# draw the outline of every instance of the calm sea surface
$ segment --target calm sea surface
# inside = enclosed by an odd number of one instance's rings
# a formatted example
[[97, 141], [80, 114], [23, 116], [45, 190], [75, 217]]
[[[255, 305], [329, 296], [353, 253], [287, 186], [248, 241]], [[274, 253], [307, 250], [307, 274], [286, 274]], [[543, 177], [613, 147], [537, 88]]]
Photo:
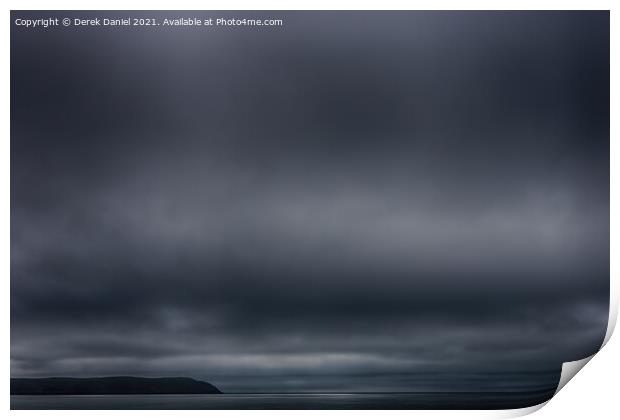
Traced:
[[527, 407], [546, 401], [553, 395], [554, 389], [536, 392], [460, 393], [417, 393], [395, 394], [234, 394], [212, 395], [83, 395], [33, 396], [11, 395], [11, 409], [159, 409], [335, 409], [495, 409]]

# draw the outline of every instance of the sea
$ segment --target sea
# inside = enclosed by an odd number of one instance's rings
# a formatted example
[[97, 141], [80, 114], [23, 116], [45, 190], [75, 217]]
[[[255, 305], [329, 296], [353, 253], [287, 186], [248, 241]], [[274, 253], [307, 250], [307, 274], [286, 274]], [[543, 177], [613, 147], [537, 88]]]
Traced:
[[224, 410], [235, 409], [239, 410], [284, 409], [314, 410], [361, 409], [377, 410], [450, 409], [500, 409], [523, 408], [539, 404], [548, 400], [553, 396], [555, 388], [530, 392], [427, 392], [405, 393], [382, 393], [278, 394], [203, 394], [181, 395], [177, 394], [125, 395], [11, 395], [10, 404], [12, 410], [174, 410]]

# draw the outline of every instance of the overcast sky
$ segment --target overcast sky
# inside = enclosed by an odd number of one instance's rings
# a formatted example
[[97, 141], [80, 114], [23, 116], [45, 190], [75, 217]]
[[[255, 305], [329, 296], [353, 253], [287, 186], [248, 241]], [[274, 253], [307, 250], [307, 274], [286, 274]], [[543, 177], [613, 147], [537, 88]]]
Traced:
[[[557, 383], [561, 363], [590, 355], [600, 347], [607, 325], [609, 293], [609, 16], [608, 12], [416, 13], [262, 13], [262, 17], [281, 17], [286, 25], [278, 28], [128, 28], [11, 30], [11, 376], [183, 375], [208, 380], [226, 391], [374, 391], [436, 389], [518, 389]], [[221, 16], [215, 13], [148, 13], [148, 17]], [[36, 13], [13, 12], [13, 17], [42, 17]]]

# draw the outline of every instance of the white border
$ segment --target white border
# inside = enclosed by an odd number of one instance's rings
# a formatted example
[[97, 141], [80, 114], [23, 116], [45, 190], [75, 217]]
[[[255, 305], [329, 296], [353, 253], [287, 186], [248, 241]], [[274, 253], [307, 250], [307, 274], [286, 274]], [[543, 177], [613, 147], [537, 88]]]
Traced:
[[[2, 33], [2, 105], [2, 126], [0, 186], [2, 202], [0, 224], [3, 235], [1, 262], [4, 275], [2, 302], [4, 325], [2, 352], [4, 371], [0, 394], [4, 397], [5, 409], [9, 410], [10, 338], [10, 118], [10, 82], [10, 10], [107, 10], [348, 10], [488, 10], [553, 10], [611, 10], [611, 143], [610, 147], [611, 171], [611, 215], [620, 214], [618, 187], [620, 183], [620, 170], [613, 165], [619, 162], [618, 133], [618, 108], [619, 88], [614, 75], [620, 74], [617, 48], [620, 44], [618, 26], [620, 20], [613, 1], [554, 1], [532, 0], [510, 1], [407, 1], [385, 0], [381, 1], [305, 0], [295, 2], [279, 0], [196, 1], [178, 0], [173, 2], [128, 0], [91, 1], [87, 5], [76, 0], [41, 1], [10, 1], [5, 1], [4, 26]], [[611, 297], [608, 331], [605, 340], [605, 351], [591, 362], [597, 370], [584, 372], [573, 388], [569, 386], [548, 403], [533, 408], [516, 410], [480, 411], [359, 411], [346, 413], [341, 411], [195, 411], [175, 412], [174, 416], [202, 419], [206, 415], [220, 419], [233, 419], [245, 416], [260, 420], [287, 419], [292, 416], [298, 419], [322, 417], [333, 419], [354, 415], [363, 419], [373, 418], [378, 414], [392, 418], [410, 418], [417, 415], [426, 418], [449, 418], [460, 417], [483, 418], [504, 418], [525, 415], [546, 405], [549, 406], [535, 415], [551, 418], [578, 418], [595, 413], [606, 413], [605, 419], [618, 412], [614, 389], [618, 372], [618, 345], [614, 342], [608, 343], [616, 322], [618, 310], [618, 272], [620, 228], [611, 216]], [[142, 415], [163, 419], [172, 414], [166, 411], [133, 412], [125, 411], [89, 411], [87, 416], [103, 420], [111, 415], [126, 418]], [[11, 416], [22, 418], [38, 418], [45, 415], [57, 419], [81, 419], [83, 412], [50, 411], [46, 412], [12, 411]]]

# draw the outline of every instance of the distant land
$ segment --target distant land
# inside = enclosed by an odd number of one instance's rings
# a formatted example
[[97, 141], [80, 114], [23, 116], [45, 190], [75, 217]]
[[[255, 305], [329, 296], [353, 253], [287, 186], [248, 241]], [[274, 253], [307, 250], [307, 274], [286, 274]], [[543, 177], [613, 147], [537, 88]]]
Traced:
[[186, 377], [173, 377], [151, 378], [124, 376], [116, 376], [114, 377], [78, 378], [62, 377], [36, 378], [11, 378], [11, 395], [105, 395], [138, 394], [221, 394], [221, 391], [209, 383]]

